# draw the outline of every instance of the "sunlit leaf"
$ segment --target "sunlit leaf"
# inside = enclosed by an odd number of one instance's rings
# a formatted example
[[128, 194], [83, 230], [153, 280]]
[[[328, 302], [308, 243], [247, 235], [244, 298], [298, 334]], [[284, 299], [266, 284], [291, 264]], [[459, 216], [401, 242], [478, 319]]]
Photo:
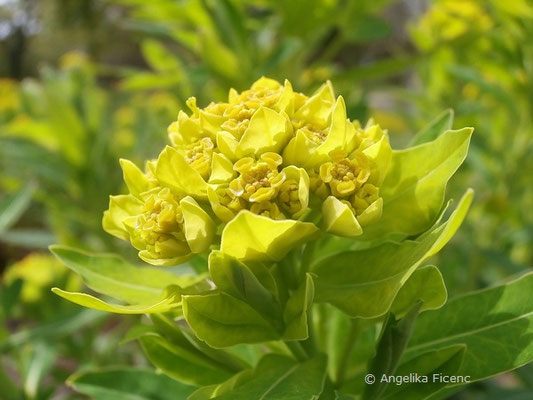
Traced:
[[137, 304], [127, 305], [111, 304], [88, 294], [82, 293], [69, 292], [56, 288], [52, 288], [52, 292], [76, 304], [89, 308], [101, 311], [122, 314], [139, 314], [160, 313], [165, 312], [177, 307], [179, 303], [179, 295], [171, 294], [152, 304]]
[[156, 268], [146, 267], [137, 267], [130, 264], [120, 257], [107, 254], [91, 254], [64, 246], [51, 246], [52, 253], [69, 268], [82, 276], [85, 283], [96, 292], [122, 300], [132, 304], [147, 304], [159, 301], [164, 289], [170, 285], [187, 286], [194, 283], [197, 278], [186, 276], [181, 277], [170, 272]]
[[371, 318], [382, 315], [388, 311], [396, 295], [402, 286], [421, 263], [438, 252], [451, 238], [461, 224], [465, 217], [473, 198], [473, 193], [470, 189], [463, 197], [447, 221], [436, 226], [415, 241], [406, 241], [398, 243], [388, 243], [365, 250], [342, 252], [317, 261], [312, 271], [315, 275], [316, 301], [330, 303], [353, 317]]

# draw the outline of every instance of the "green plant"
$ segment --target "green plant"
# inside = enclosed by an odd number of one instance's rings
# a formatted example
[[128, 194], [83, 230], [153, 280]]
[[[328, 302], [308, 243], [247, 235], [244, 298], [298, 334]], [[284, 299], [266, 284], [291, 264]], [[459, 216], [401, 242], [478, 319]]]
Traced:
[[156, 152], [163, 137], [158, 131], [173, 115], [176, 103], [172, 97], [160, 91], [149, 94], [149, 101], [111, 91], [104, 91], [96, 82], [95, 67], [80, 53], [65, 55], [60, 70], [43, 69], [40, 81], [28, 79], [20, 83], [9, 80], [0, 80], [2, 95], [0, 103], [0, 189], [13, 193], [0, 197], [0, 299], [2, 306], [0, 313], [0, 397], [11, 399], [40, 399], [73, 396], [63, 383], [75, 370], [111, 364], [144, 364], [135, 346], [128, 345], [111, 357], [108, 349], [117, 347], [121, 336], [134, 321], [120, 320], [93, 310], [82, 310], [59, 300], [48, 289], [52, 284], [77, 289], [71, 284], [79, 279], [72, 273], [67, 273], [57, 261], [42, 253], [53, 242], [106, 250], [114, 250], [128, 255], [128, 250], [115, 245], [111, 239], [102, 233], [99, 221], [110, 192], [120, 190], [123, 184], [119, 173], [108, 173], [117, 164], [118, 154], [129, 154], [133, 157], [145, 158]]
[[[52, 252], [94, 291], [127, 303], [119, 304], [85, 294], [54, 288], [53, 292], [79, 305], [116, 313], [150, 315], [149, 323], [138, 325], [127, 334], [127, 340], [137, 339], [151, 362], [166, 374], [182, 383], [183, 399], [316, 398], [425, 398], [434, 394], [445, 395], [460, 387], [438, 377], [462, 377], [460, 384], [481, 380], [532, 361], [529, 336], [531, 274], [505, 284], [446, 302], [447, 294], [439, 269], [426, 263], [452, 238], [465, 217], [474, 195], [469, 189], [453, 209], [444, 203], [446, 184], [466, 157], [472, 129], [446, 130], [437, 122], [417, 136], [418, 145], [404, 150], [390, 150], [387, 133], [371, 121], [364, 128], [347, 118], [343, 98], [335, 98], [329, 82], [310, 97], [292, 90], [292, 85], [262, 78], [245, 92], [230, 91], [228, 102], [198, 107], [194, 98], [187, 101], [192, 114], [181, 113], [169, 129], [170, 145], [142, 171], [126, 159], [121, 162], [129, 194], [113, 196], [103, 221], [104, 230], [132, 243], [142, 260], [155, 266], [166, 265], [169, 269], [133, 265], [113, 255], [94, 255], [63, 246], [52, 246]], [[82, 384], [86, 376], [72, 378], [73, 385], [86, 394], [109, 390], [109, 376], [104, 371], [92, 376], [90, 385]], [[403, 385], [391, 384], [390, 378], [414, 373], [432, 380], [421, 385], [406, 379]]]
[[[72, 272], [64, 269], [60, 262], [48, 253], [33, 252], [19, 261], [8, 265], [0, 281], [0, 391], [2, 398], [8, 400], [56, 398], [72, 398], [62, 382], [77, 369], [121, 363], [132, 363], [135, 359], [135, 353], [131, 352], [131, 346], [127, 346], [110, 356], [109, 349], [115, 349], [124, 332], [128, 331], [131, 321], [119, 321], [94, 310], [80, 309], [59, 299], [49, 291], [50, 285], [60, 285], [77, 291], [81, 286], [81, 280]], [[0, 200], [0, 240], [15, 242], [21, 231], [12, 227], [26, 210], [35, 187], [31, 184], [18, 193]]]
[[[531, 96], [533, 77], [531, 66], [531, 20], [533, 13], [531, 2], [467, 1], [441, 0], [433, 2], [426, 12], [408, 29], [421, 56], [415, 71], [423, 90], [415, 90], [408, 100], [415, 103], [415, 119], [422, 121], [449, 107], [454, 107], [456, 123], [476, 126], [476, 131], [469, 157], [457, 179], [475, 187], [477, 199], [467, 222], [448, 252], [443, 270], [446, 280], [457, 294], [493, 283], [532, 266], [533, 221], [528, 211], [533, 203], [530, 153], [533, 147], [532, 114]], [[469, 240], [473, 237], [477, 238], [473, 246]], [[454, 118], [447, 116], [450, 123]]]
[[[183, 104], [189, 96], [195, 95], [201, 103], [222, 100], [231, 86], [241, 90], [249, 86], [257, 76], [267, 75], [280, 80], [287, 78], [303, 90], [313, 90], [328, 78], [350, 95], [346, 100], [350, 116], [355, 113], [366, 118], [367, 104], [366, 94], [374, 88], [366, 83], [375, 79], [382, 80], [410, 66], [410, 58], [395, 51], [400, 46], [387, 40], [393, 30], [392, 24], [383, 15], [383, 10], [394, 1], [388, 0], [371, 1], [365, 0], [346, 2], [339, 0], [290, 1], [204, 0], [141, 2], [134, 0], [110, 0], [125, 7], [127, 12], [122, 23], [124, 29], [138, 34], [141, 52], [150, 69], [109, 69], [110, 73], [122, 76], [121, 88], [134, 91], [164, 88], [173, 91]], [[372, 47], [379, 42], [379, 52]], [[368, 51], [358, 51], [364, 47]]]
[[109, 173], [117, 163], [118, 155], [128, 154], [138, 160], [153, 156], [162, 144], [164, 136], [160, 132], [166, 121], [174, 116], [176, 101], [169, 95], [160, 91], [149, 95], [150, 100], [141, 105], [138, 98], [111, 91], [105, 91], [97, 84], [95, 67], [83, 54], [71, 53], [63, 57], [61, 70], [43, 68], [40, 81], [28, 79], [19, 84], [8, 81], [1, 83], [11, 99], [5, 98], [5, 112], [0, 115], [0, 164], [2, 168], [0, 187], [9, 191], [16, 191], [29, 181], [33, 183], [32, 206], [27, 211], [31, 226], [13, 227], [14, 231], [2, 238], [6, 243], [33, 248], [45, 248], [54, 241], [79, 246], [88, 245], [93, 248], [118, 250], [106, 235], [102, 234], [99, 222], [101, 211], [105, 209], [109, 194], [119, 190], [122, 184], [120, 174]]

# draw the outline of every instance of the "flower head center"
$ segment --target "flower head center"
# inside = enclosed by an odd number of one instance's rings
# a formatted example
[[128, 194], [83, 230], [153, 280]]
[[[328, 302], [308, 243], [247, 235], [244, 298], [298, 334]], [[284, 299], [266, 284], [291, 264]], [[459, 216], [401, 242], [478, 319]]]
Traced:
[[278, 166], [283, 162], [280, 155], [273, 153], [266, 153], [261, 156], [260, 160], [256, 161], [250, 157], [246, 157], [235, 163], [234, 168], [241, 175], [229, 184], [229, 189], [234, 196], [241, 197], [246, 200], [252, 202], [259, 202], [272, 199], [277, 195], [278, 189], [285, 179], [284, 174], [278, 172]]
[[142, 237], [146, 238], [148, 242], [155, 240], [162, 234], [173, 234], [182, 232], [183, 224], [183, 213], [176, 197], [172, 194], [168, 188], [163, 188], [158, 192], [151, 195], [146, 201], [143, 207], [143, 213], [140, 215], [136, 226]]
[[370, 171], [366, 157], [361, 154], [357, 154], [353, 159], [345, 158], [339, 159], [335, 157], [333, 162], [329, 162], [321, 165], [319, 174], [322, 181], [328, 185], [333, 195], [339, 198], [345, 198], [354, 194], [370, 177]]
[[210, 137], [205, 137], [190, 144], [185, 147], [185, 160], [190, 164], [192, 168], [199, 172], [201, 176], [206, 180], [210, 174], [211, 160], [214, 148], [214, 145]]

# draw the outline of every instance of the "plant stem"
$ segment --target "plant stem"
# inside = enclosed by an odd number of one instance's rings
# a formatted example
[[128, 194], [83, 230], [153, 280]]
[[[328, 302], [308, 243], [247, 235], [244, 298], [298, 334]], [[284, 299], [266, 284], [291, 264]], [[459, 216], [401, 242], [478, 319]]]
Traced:
[[299, 281], [302, 282], [305, 278], [306, 273], [308, 272], [314, 256], [318, 241], [319, 240], [314, 240], [307, 243], [303, 251], [298, 276], [299, 274]]
[[357, 319], [352, 319], [350, 328], [345, 346], [338, 364], [337, 375], [335, 382], [339, 388], [343, 383], [346, 375], [346, 371], [348, 364], [350, 356], [352, 353], [355, 344], [361, 331], [361, 327]]
[[286, 341], [285, 343], [295, 358], [299, 361], [305, 361], [309, 359], [308, 355], [302, 346], [300, 342], [296, 341]]
[[303, 340], [302, 345], [306, 351], [310, 356], [313, 356], [316, 352], [316, 347], [314, 331], [313, 317], [313, 313], [312, 306], [307, 312], [308, 337], [304, 342]]

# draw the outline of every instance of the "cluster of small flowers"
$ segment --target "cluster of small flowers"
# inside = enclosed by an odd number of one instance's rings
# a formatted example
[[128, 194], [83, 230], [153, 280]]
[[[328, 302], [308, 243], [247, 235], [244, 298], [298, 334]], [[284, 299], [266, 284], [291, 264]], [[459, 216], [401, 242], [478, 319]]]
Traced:
[[162, 151], [157, 160], [148, 161], [144, 172], [127, 160], [120, 160], [130, 194], [111, 197], [109, 210], [104, 214], [103, 229], [116, 236], [130, 241], [144, 261], [158, 265], [174, 265], [184, 261], [192, 255], [208, 250], [225, 226], [240, 213], [247, 212], [273, 220], [290, 220], [312, 222], [328, 233], [344, 236], [357, 236], [363, 234], [363, 227], [379, 219], [384, 204], [378, 191], [390, 164], [391, 151], [387, 135], [379, 126], [370, 122], [365, 128], [347, 118], [343, 97], [335, 99], [331, 83], [326, 83], [310, 97], [294, 91], [288, 80], [282, 85], [273, 79], [261, 78], [248, 90], [239, 93], [231, 89], [227, 103], [212, 103], [204, 108], [199, 108], [194, 97], [187, 101], [191, 114], [180, 111], [177, 120], [170, 125], [168, 131], [171, 144]]

